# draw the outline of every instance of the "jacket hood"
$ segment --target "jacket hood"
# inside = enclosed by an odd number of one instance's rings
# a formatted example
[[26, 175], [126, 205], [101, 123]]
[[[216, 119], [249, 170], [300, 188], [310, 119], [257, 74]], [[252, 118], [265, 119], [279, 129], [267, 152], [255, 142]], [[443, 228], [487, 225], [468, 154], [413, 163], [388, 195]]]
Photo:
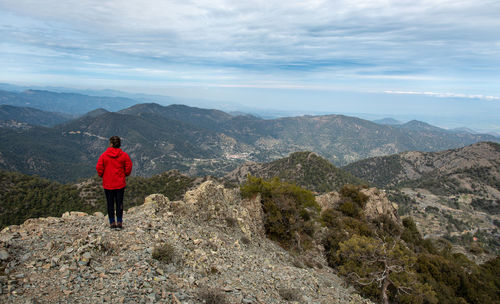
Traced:
[[105, 152], [106, 155], [112, 158], [116, 158], [120, 156], [122, 154], [122, 150], [119, 148], [108, 147], [106, 151]]

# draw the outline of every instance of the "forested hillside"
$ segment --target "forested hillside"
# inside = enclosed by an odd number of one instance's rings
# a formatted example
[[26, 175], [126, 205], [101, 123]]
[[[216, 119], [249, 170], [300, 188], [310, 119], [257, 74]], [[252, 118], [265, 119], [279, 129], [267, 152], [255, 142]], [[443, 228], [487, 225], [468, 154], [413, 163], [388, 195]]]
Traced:
[[85, 203], [81, 197], [79, 189], [73, 185], [65, 185], [35, 176], [27, 176], [19, 173], [0, 171], [0, 211], [0, 227], [15, 224], [19, 224], [30, 218], [53, 216], [60, 216], [66, 211], [79, 211], [90, 212], [95, 211], [93, 207]]
[[276, 177], [284, 181], [295, 183], [300, 186], [315, 192], [322, 193], [332, 191], [337, 191], [346, 184], [352, 184], [359, 185], [367, 183], [355, 177], [348, 172], [338, 168], [327, 160], [315, 153], [311, 152], [295, 152], [284, 158], [267, 163], [247, 163], [240, 166], [236, 169], [224, 177], [230, 181], [239, 184], [246, 181], [248, 174], [266, 179], [270, 179]]
[[[82, 181], [75, 185], [71, 184], [62, 184], [38, 177], [0, 170], [0, 218], [0, 227], [22, 223], [29, 218], [56, 216], [60, 216], [67, 211], [80, 211], [91, 213], [98, 211], [106, 213], [106, 204], [100, 178], [95, 177]], [[153, 193], [160, 193], [173, 200], [180, 199], [188, 188], [202, 181], [183, 175], [176, 171], [171, 171], [148, 178], [134, 177], [128, 177], [124, 205], [125, 209], [142, 204], [146, 196]]]

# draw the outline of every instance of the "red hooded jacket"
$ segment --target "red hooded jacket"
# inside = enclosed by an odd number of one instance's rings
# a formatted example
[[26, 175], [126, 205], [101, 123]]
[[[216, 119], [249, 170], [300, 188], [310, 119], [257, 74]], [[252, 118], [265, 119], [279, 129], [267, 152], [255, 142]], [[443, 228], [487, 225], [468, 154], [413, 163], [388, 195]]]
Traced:
[[118, 148], [109, 147], [100, 157], [97, 163], [96, 168], [98, 174], [103, 180], [103, 188], [110, 190], [125, 188], [126, 184], [125, 176], [129, 176], [132, 170], [132, 161], [127, 153]]

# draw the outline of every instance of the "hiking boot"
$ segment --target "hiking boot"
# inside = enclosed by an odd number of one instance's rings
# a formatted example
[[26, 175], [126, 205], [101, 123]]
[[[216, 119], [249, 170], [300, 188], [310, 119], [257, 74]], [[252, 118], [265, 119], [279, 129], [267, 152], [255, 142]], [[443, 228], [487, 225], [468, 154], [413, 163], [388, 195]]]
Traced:
[[117, 224], [114, 222], [112, 223], [110, 223], [110, 228], [112, 229], [116, 229], [117, 228]]
[[118, 229], [123, 229], [122, 222], [117, 222], [116, 227]]

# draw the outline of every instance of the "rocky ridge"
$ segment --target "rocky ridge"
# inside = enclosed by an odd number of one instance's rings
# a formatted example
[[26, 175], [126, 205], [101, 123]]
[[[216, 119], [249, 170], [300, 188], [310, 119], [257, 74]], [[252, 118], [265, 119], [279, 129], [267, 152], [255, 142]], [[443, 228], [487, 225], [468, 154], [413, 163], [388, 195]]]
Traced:
[[[342, 168], [380, 188], [393, 188], [388, 191], [395, 201], [399, 196], [400, 214], [413, 217], [424, 237], [444, 237], [452, 241], [460, 252], [467, 254], [470, 258], [477, 260], [479, 254], [471, 254], [470, 250], [479, 245], [494, 255], [500, 253], [500, 234], [498, 230], [500, 219], [500, 145], [492, 142], [481, 142], [461, 148], [437, 152], [420, 152], [412, 151], [384, 157], [378, 157], [362, 160]], [[478, 261], [485, 261], [481, 256]], [[491, 258], [492, 254], [485, 257]]]
[[[306, 259], [292, 255], [267, 238], [264, 233], [262, 211], [259, 197], [249, 200], [242, 200], [237, 189], [227, 189], [212, 181], [207, 181], [195, 189], [187, 192], [182, 201], [171, 201], [160, 193], [148, 196], [143, 205], [129, 209], [124, 216], [124, 230], [109, 230], [106, 216], [100, 213], [89, 215], [82, 212], [67, 212], [60, 218], [51, 217], [27, 220], [23, 225], [6, 227], [0, 234], [0, 303], [203, 303], [207, 293], [217, 294], [228, 303], [286, 303], [290, 301], [298, 303], [372, 303], [356, 294], [352, 288], [345, 288], [342, 280], [336, 276], [320, 254]], [[153, 257], [156, 249], [169, 244], [168, 263]]]
[[[367, 181], [379, 187], [387, 187], [396, 186], [413, 181], [420, 182], [430, 179], [454, 179], [458, 181], [453, 188], [462, 188], [466, 190], [478, 190], [500, 198], [500, 192], [494, 186], [480, 179], [487, 177], [494, 181], [500, 180], [500, 144], [491, 142], [481, 142], [461, 148], [435, 152], [424, 152], [412, 151], [388, 156], [370, 158], [342, 167], [354, 175]], [[473, 183], [483, 184], [480, 190], [472, 186]]]

